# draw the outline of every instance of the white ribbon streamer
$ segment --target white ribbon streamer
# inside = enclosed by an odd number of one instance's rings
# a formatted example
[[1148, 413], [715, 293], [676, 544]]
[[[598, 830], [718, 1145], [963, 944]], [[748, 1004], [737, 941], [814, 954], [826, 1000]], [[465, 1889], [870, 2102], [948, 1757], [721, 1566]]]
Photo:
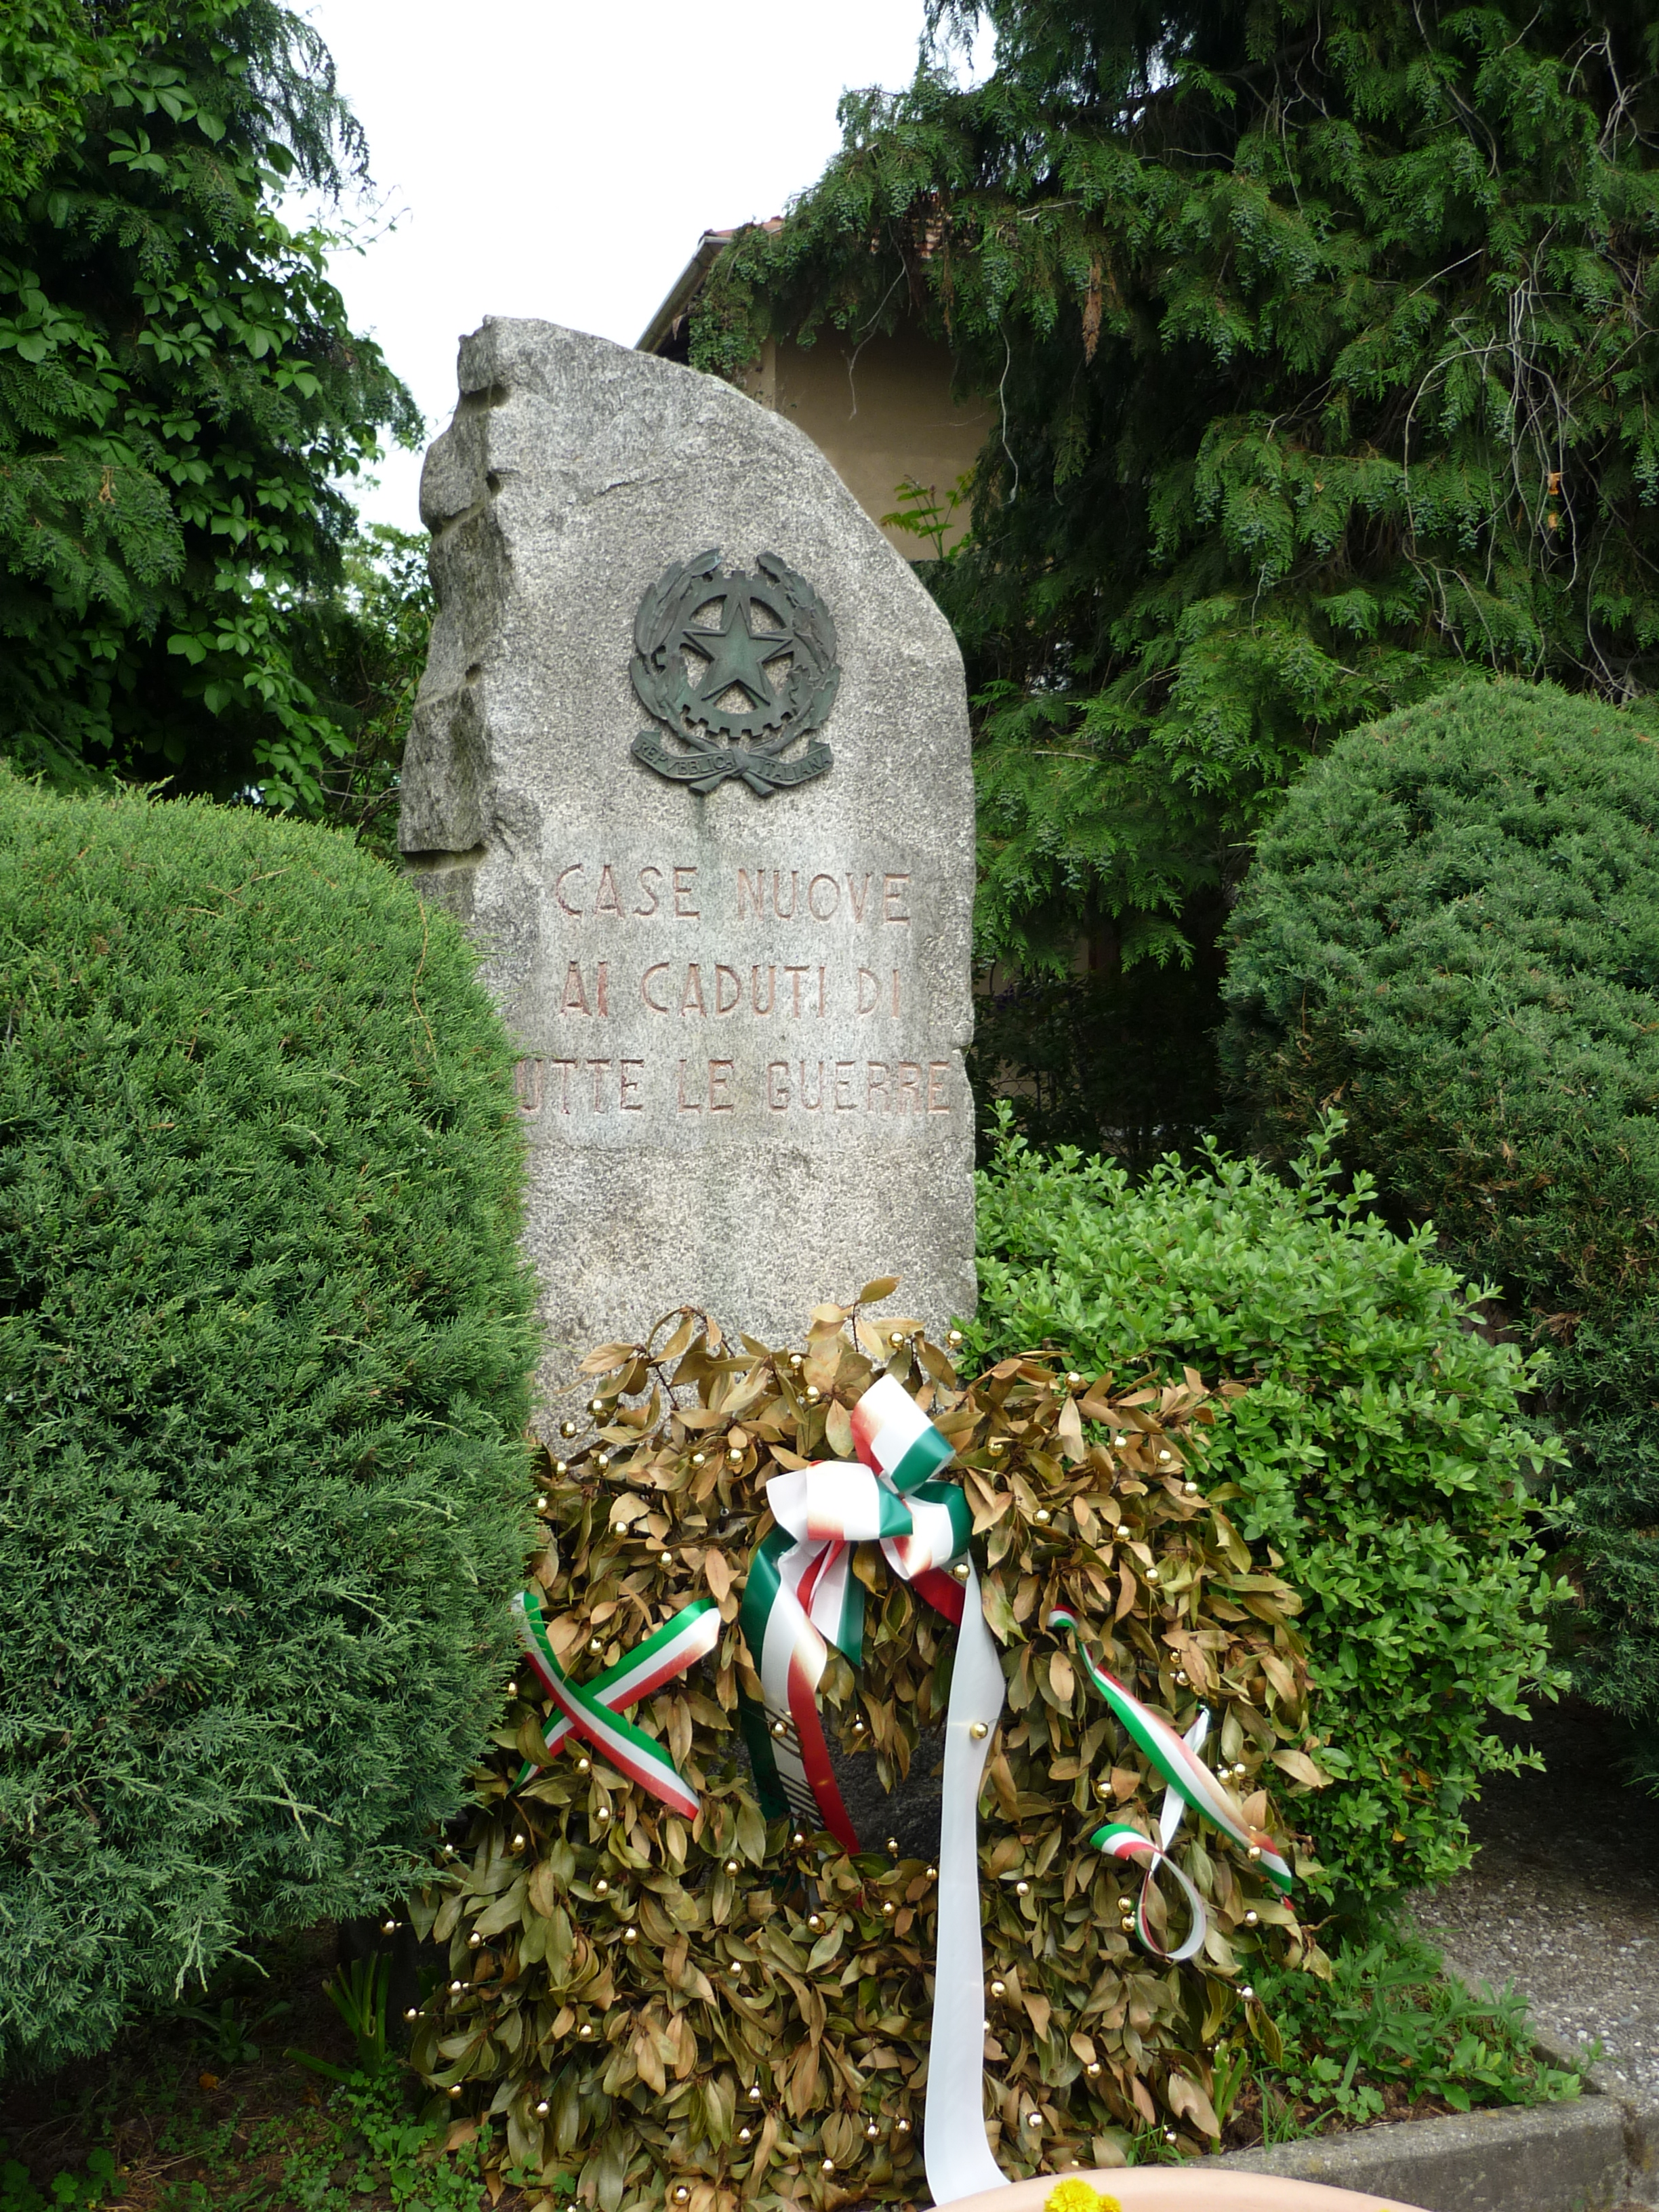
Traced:
[[936, 2206], [1009, 2185], [990, 2150], [984, 2119], [985, 1991], [977, 1839], [977, 1802], [992, 1734], [1003, 1708], [1005, 1686], [1000, 1658], [984, 1618], [978, 1581], [970, 1559], [947, 1711], [942, 1796], [934, 1992], [924, 2120], [924, 2153], [927, 2179]]

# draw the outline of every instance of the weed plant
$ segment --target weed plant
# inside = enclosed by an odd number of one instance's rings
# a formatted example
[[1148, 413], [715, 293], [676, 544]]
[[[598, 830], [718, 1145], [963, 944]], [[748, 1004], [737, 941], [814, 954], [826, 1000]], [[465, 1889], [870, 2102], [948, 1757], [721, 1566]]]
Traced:
[[1514, 1988], [1474, 1993], [1444, 1973], [1437, 1949], [1392, 1917], [1373, 1916], [1331, 1951], [1332, 1978], [1321, 1987], [1271, 1967], [1261, 1977], [1261, 1994], [1284, 2043], [1282, 2060], [1261, 2067], [1256, 2077], [1264, 2140], [1318, 2131], [1322, 2126], [1364, 2126], [1429, 2100], [1463, 2112], [1477, 2106], [1531, 2104], [1576, 2096], [1581, 2087], [1581, 2070], [1553, 2067], [1535, 2051], [1524, 1999]]

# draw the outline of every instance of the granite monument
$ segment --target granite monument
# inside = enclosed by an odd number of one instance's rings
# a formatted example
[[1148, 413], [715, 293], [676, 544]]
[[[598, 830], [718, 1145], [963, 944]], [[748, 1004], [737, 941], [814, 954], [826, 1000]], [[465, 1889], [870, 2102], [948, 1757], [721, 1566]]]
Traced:
[[800, 431], [720, 380], [555, 325], [494, 319], [461, 344], [457, 413], [428, 453], [421, 491], [439, 609], [404, 769], [399, 843], [422, 896], [452, 906], [483, 948], [484, 975], [518, 1042], [517, 1098], [532, 1159], [527, 1242], [542, 1281], [550, 1377], [595, 1340], [632, 1337], [684, 1302], [773, 1342], [799, 1335], [807, 1307], [886, 1272], [902, 1278], [894, 1307], [939, 1328], [974, 1305], [973, 1109], [962, 1059], [969, 1037], [973, 805], [963, 674], [952, 633], [927, 593]]

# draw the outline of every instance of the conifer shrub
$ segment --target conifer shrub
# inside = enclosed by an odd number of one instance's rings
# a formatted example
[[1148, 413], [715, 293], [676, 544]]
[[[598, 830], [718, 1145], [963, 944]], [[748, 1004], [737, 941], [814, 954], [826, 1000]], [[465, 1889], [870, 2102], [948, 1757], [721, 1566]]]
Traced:
[[1466, 1293], [1424, 1231], [1402, 1239], [1368, 1210], [1364, 1182], [1340, 1198], [1325, 1130], [1284, 1182], [1260, 1164], [1210, 1154], [1188, 1165], [1167, 1159], [1137, 1185], [1114, 1163], [1063, 1150], [1045, 1159], [1011, 1134], [979, 1182], [980, 1307], [968, 1340], [975, 1358], [995, 1359], [1046, 1346], [1073, 1365], [1132, 1376], [1195, 1370], [1209, 1384], [1243, 1383], [1207, 1438], [1209, 1468], [1236, 1493], [1229, 1507], [1241, 1534], [1299, 1593], [1319, 1763], [1334, 1781], [1297, 1806], [1336, 1905], [1374, 1905], [1449, 1877], [1473, 1856], [1462, 1808], [1486, 1775], [1523, 1762], [1492, 1732], [1489, 1712], [1516, 1713], [1529, 1692], [1559, 1686], [1547, 1650], [1550, 1584], [1529, 1525], [1522, 1480], [1532, 1457], [1545, 1455], [1518, 1404], [1529, 1370], [1517, 1350], [1470, 1332]]
[[1543, 685], [1507, 682], [1470, 684], [1348, 735], [1299, 784], [1261, 844], [1232, 927], [1223, 1058], [1244, 1098], [1257, 1148], [1284, 1158], [1332, 1097], [1340, 1098], [1344, 1160], [1371, 1175], [1391, 1211], [1434, 1228], [1462, 1267], [1500, 1286], [1516, 1329], [1550, 1347], [1549, 1382], [1571, 1449], [1575, 1537], [1600, 1635], [1578, 1662], [1580, 1683], [1615, 1711], [1659, 1723], [1659, 745], [1632, 714]]
[[[702, 1800], [688, 1820], [573, 1738], [548, 1757], [543, 1734], [557, 1712], [522, 1663], [470, 1826], [412, 1906], [445, 1962], [416, 2026], [410, 2057], [443, 2111], [485, 2128], [491, 2166], [575, 2179], [579, 2202], [610, 2212], [684, 2203], [690, 2212], [917, 2201], [939, 1893], [930, 1848], [860, 1815], [860, 1850], [764, 1809], [743, 1747], [739, 1698], [761, 1698], [738, 1616], [753, 1549], [773, 1527], [764, 1484], [793, 1467], [853, 1456], [849, 1410], [883, 1371], [917, 1398], [956, 1451], [940, 1480], [962, 1484], [1006, 1692], [978, 1815], [992, 2137], [1005, 2172], [1121, 2162], [1130, 2136], [1169, 2129], [1189, 2152], [1214, 2145], [1217, 2041], [1231, 2031], [1277, 2057], [1276, 2025], [1249, 1992], [1264, 1969], [1329, 1971], [1301, 1923], [1318, 1883], [1298, 1835], [1323, 1777], [1313, 1753], [1297, 1594], [1236, 1525], [1239, 1498], [1212, 1455], [1220, 1406], [1194, 1377], [1111, 1382], [1016, 1357], [966, 1384], [915, 1322], [820, 1306], [802, 1351], [726, 1339], [705, 1315], [672, 1316], [647, 1346], [601, 1347], [586, 1364], [599, 1382], [593, 1431], [548, 1467], [535, 1587], [561, 1666], [579, 1683], [612, 1668], [692, 1601], [718, 1601], [721, 1635], [708, 1657], [631, 1709]], [[1172, 1846], [1207, 1905], [1208, 1939], [1190, 1964], [1161, 1962], [1134, 1938], [1119, 1902], [1140, 1880], [1090, 1841], [1107, 1820], [1155, 1832], [1165, 1789], [1048, 1623], [1057, 1603], [1076, 1613], [1091, 1651], [1146, 1703], [1187, 1729], [1203, 1702], [1246, 1817], [1283, 1841], [1297, 1880], [1285, 1899], [1245, 1851], [1194, 1816]], [[922, 1787], [938, 1759], [957, 1632], [864, 1543], [853, 1563], [866, 1594], [860, 1665], [832, 1650], [817, 1696], [832, 1757], [887, 1790]], [[1186, 1930], [1186, 1909], [1167, 1878], [1166, 1949]]]
[[453, 1813], [500, 1692], [509, 1596], [526, 1549], [531, 1287], [516, 1248], [521, 1171], [506, 1042], [457, 929], [421, 906], [391, 872], [331, 832], [198, 803], [54, 797], [0, 773], [0, 2069], [43, 2068], [106, 2045], [132, 2003], [170, 1996], [249, 1936], [374, 1906], [404, 1882], [434, 1821]]

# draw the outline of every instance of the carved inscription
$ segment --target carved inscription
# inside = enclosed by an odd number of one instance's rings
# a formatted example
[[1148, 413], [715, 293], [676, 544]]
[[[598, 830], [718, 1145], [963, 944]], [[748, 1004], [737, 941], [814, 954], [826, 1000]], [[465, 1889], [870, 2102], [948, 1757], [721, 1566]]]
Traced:
[[968, 1111], [967, 1088], [951, 1054], [924, 1050], [915, 1026], [925, 1017], [914, 966], [917, 929], [927, 926], [912, 872], [901, 866], [830, 869], [795, 860], [718, 867], [665, 854], [653, 859], [599, 854], [558, 857], [548, 872], [550, 956], [542, 1003], [550, 1048], [518, 1062], [517, 1099], [525, 1116], [623, 1123], [702, 1119], [873, 1116], [915, 1120]]

